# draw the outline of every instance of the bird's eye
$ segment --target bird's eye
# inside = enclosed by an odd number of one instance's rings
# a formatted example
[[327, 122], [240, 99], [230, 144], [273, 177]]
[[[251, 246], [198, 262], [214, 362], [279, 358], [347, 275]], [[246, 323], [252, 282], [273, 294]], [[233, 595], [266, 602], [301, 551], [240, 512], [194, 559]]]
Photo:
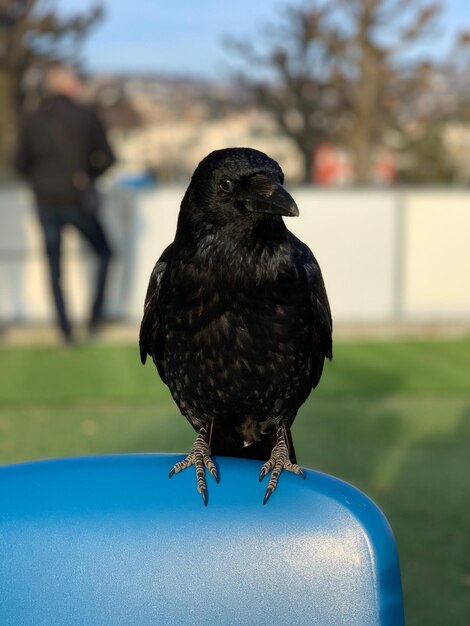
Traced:
[[222, 179], [219, 184], [219, 188], [225, 193], [229, 193], [233, 192], [235, 186], [233, 181], [229, 179]]

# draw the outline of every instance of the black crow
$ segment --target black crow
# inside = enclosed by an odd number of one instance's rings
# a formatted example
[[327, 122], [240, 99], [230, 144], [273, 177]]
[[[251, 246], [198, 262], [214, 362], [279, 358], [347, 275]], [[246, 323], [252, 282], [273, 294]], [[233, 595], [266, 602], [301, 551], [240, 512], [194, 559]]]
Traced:
[[286, 228], [281, 216], [298, 216], [298, 207], [283, 186], [283, 173], [278, 163], [263, 153], [249, 148], [231, 148], [212, 152], [197, 166], [181, 204], [174, 242], [166, 248], [152, 271], [146, 297], [139, 342], [142, 362], [151, 356], [162, 379], [168, 386], [177, 405], [198, 434], [190, 454], [171, 469], [169, 476], [195, 464], [198, 490], [207, 504], [205, 466], [218, 483], [218, 474], [210, 454], [216, 454], [265, 460], [259, 479], [271, 472], [264, 503], [273, 492], [283, 469], [304, 476], [296, 461], [289, 429], [300, 407], [320, 380], [325, 357], [332, 358], [332, 319], [320, 268], [310, 249]]

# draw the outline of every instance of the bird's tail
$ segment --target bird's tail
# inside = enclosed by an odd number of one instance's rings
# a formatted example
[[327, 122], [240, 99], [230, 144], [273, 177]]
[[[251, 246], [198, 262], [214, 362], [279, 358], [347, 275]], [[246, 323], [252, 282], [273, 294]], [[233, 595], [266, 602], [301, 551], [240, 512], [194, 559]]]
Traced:
[[[269, 460], [273, 449], [277, 442], [275, 428], [261, 439], [247, 446], [243, 446], [240, 442], [239, 438], [214, 428], [210, 446], [212, 454], [224, 456], [253, 459], [265, 461]], [[286, 441], [289, 451], [290, 459], [292, 463], [296, 464], [297, 460], [291, 433], [290, 424], [286, 421], [285, 426]]]

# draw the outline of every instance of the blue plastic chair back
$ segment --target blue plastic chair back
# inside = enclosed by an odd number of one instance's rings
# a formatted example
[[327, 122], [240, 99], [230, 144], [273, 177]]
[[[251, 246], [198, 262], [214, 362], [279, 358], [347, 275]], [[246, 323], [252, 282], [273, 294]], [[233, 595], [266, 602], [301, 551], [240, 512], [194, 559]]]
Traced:
[[180, 455], [123, 455], [71, 459], [14, 465], [0, 468], [0, 625], [5, 626], [30, 626], [212, 624], [354, 626], [400, 626], [404, 624], [400, 575], [396, 547], [388, 523], [377, 507], [357, 489], [327, 475], [307, 470], [306, 481], [284, 471], [277, 489], [266, 506], [262, 504], [266, 481], [258, 483], [260, 462], [216, 457], [221, 481], [218, 486], [208, 475], [209, 501], [206, 508], [196, 490], [194, 469], [189, 469], [168, 480], [168, 472]]

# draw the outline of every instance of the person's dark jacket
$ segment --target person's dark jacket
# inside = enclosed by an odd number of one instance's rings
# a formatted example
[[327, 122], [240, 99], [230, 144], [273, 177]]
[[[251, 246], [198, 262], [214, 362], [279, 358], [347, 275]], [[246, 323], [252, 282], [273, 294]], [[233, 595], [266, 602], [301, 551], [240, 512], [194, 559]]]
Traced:
[[93, 189], [93, 182], [114, 163], [115, 159], [106, 137], [105, 129], [93, 110], [77, 103], [62, 95], [57, 95], [45, 100], [35, 112], [24, 117], [20, 127], [18, 147], [15, 160], [16, 169], [30, 180], [38, 203], [43, 205], [84, 206], [87, 201], [87, 196]]

